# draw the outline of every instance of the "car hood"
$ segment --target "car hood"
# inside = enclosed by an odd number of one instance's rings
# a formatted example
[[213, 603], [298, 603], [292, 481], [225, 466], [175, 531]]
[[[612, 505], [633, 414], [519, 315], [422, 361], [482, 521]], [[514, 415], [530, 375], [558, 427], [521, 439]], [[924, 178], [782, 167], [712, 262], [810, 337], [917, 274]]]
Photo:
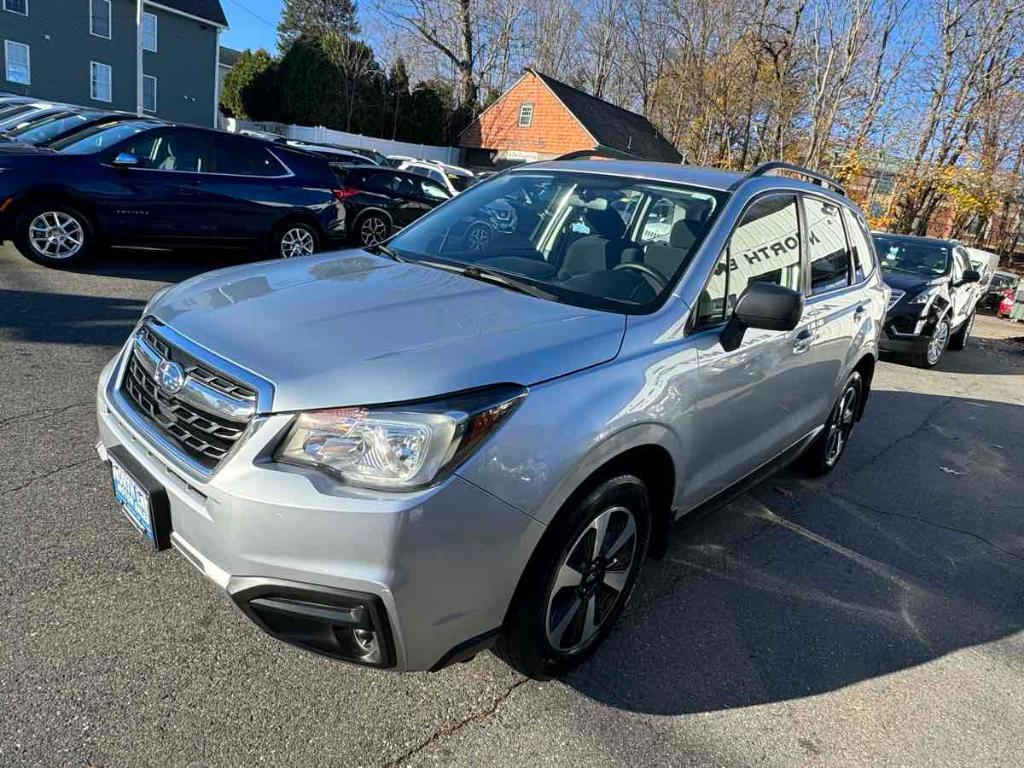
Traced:
[[498, 383], [532, 384], [611, 360], [618, 352], [625, 329], [625, 316], [539, 299], [436, 268], [397, 262], [358, 250], [296, 259], [265, 262], [208, 273], [176, 285], [151, 303], [148, 313], [198, 344], [270, 381], [274, 386], [273, 411], [285, 411], [417, 400]]
[[945, 284], [948, 280], [948, 276], [942, 276], [931, 278], [923, 275], [906, 272], [882, 270], [883, 281], [892, 288], [909, 293], [914, 293], [931, 286]]

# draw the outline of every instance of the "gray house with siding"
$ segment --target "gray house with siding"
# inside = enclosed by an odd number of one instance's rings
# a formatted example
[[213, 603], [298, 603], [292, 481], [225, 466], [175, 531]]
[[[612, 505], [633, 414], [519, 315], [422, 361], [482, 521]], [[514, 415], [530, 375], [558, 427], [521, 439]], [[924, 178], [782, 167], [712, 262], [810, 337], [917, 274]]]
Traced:
[[[219, 0], [0, 0], [0, 91], [87, 106], [153, 114], [166, 120], [208, 126], [217, 126], [219, 93], [219, 33], [228, 25]], [[138, 46], [142, 46], [142, 97], [139, 101]], [[137, 24], [138, 6], [141, 1], [142, 25]]]

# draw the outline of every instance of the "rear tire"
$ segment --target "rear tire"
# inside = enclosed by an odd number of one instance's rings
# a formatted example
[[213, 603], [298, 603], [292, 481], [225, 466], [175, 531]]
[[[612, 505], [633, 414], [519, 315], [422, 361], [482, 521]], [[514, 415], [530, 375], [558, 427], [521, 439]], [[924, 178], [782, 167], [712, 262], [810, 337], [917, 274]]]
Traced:
[[934, 330], [928, 346], [925, 351], [911, 355], [909, 359], [914, 366], [926, 369], [934, 368], [941, 360], [950, 343], [950, 323], [948, 317], [944, 317], [939, 321]]
[[533, 679], [547, 679], [569, 672], [590, 656], [607, 636], [627, 604], [641, 572], [648, 549], [651, 526], [650, 500], [647, 488], [637, 476], [622, 474], [606, 479], [571, 509], [564, 510], [549, 528], [525, 570], [511, 604], [495, 650], [507, 663]]
[[967, 345], [970, 334], [974, 324], [976, 312], [972, 312], [964, 322], [959, 330], [950, 337], [949, 349], [955, 351], [962, 351]]
[[14, 244], [21, 254], [33, 262], [48, 267], [61, 269], [70, 268], [85, 262], [90, 256], [95, 245], [95, 232], [88, 218], [77, 210], [61, 203], [29, 205], [19, 216], [15, 225]]
[[304, 222], [295, 221], [283, 224], [276, 229], [271, 237], [268, 250], [270, 258], [298, 258], [304, 256], [311, 255], [320, 249], [320, 239], [319, 234], [313, 226]]
[[832, 471], [838, 464], [846, 448], [864, 396], [864, 385], [862, 375], [855, 370], [847, 380], [839, 397], [830, 412], [828, 420], [823, 429], [801, 457], [799, 461], [800, 469], [809, 476], [822, 476]]

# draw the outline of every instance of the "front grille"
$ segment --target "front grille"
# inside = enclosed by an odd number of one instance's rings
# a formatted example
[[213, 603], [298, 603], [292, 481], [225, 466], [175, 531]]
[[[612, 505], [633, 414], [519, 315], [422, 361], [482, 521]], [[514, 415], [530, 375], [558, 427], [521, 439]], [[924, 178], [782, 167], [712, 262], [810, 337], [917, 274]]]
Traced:
[[[192, 459], [208, 469], [214, 469], [240, 438], [255, 412], [256, 390], [214, 369], [163, 339], [148, 326], [143, 326], [135, 337], [122, 381], [121, 391], [132, 408], [154, 428]], [[169, 393], [159, 385], [156, 370], [163, 361], [179, 364], [185, 375], [185, 384], [178, 392]]]

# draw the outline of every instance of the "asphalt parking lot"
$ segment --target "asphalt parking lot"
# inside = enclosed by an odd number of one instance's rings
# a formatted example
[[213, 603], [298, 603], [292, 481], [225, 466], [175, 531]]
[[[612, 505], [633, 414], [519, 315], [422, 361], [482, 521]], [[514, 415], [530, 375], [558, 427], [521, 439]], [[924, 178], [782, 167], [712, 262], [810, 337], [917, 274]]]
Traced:
[[1002, 337], [1024, 336], [1024, 327], [980, 317], [970, 347], [927, 372], [887, 362], [880, 364], [867, 414], [838, 470], [821, 483], [783, 473], [716, 513], [678, 528], [667, 558], [650, 564], [624, 620], [595, 658], [568, 679], [543, 684], [524, 680], [490, 654], [436, 674], [398, 675], [341, 665], [286, 647], [261, 634], [178, 554], [150, 554], [113, 504], [107, 469], [96, 459], [93, 395], [99, 369], [127, 336], [149, 295], [164, 284], [231, 261], [194, 254], [127, 253], [105, 257], [83, 272], [62, 273], [33, 266], [6, 245], [0, 255], [0, 765], [85, 766], [710, 765], [957, 765], [1024, 765], [1024, 347]]

